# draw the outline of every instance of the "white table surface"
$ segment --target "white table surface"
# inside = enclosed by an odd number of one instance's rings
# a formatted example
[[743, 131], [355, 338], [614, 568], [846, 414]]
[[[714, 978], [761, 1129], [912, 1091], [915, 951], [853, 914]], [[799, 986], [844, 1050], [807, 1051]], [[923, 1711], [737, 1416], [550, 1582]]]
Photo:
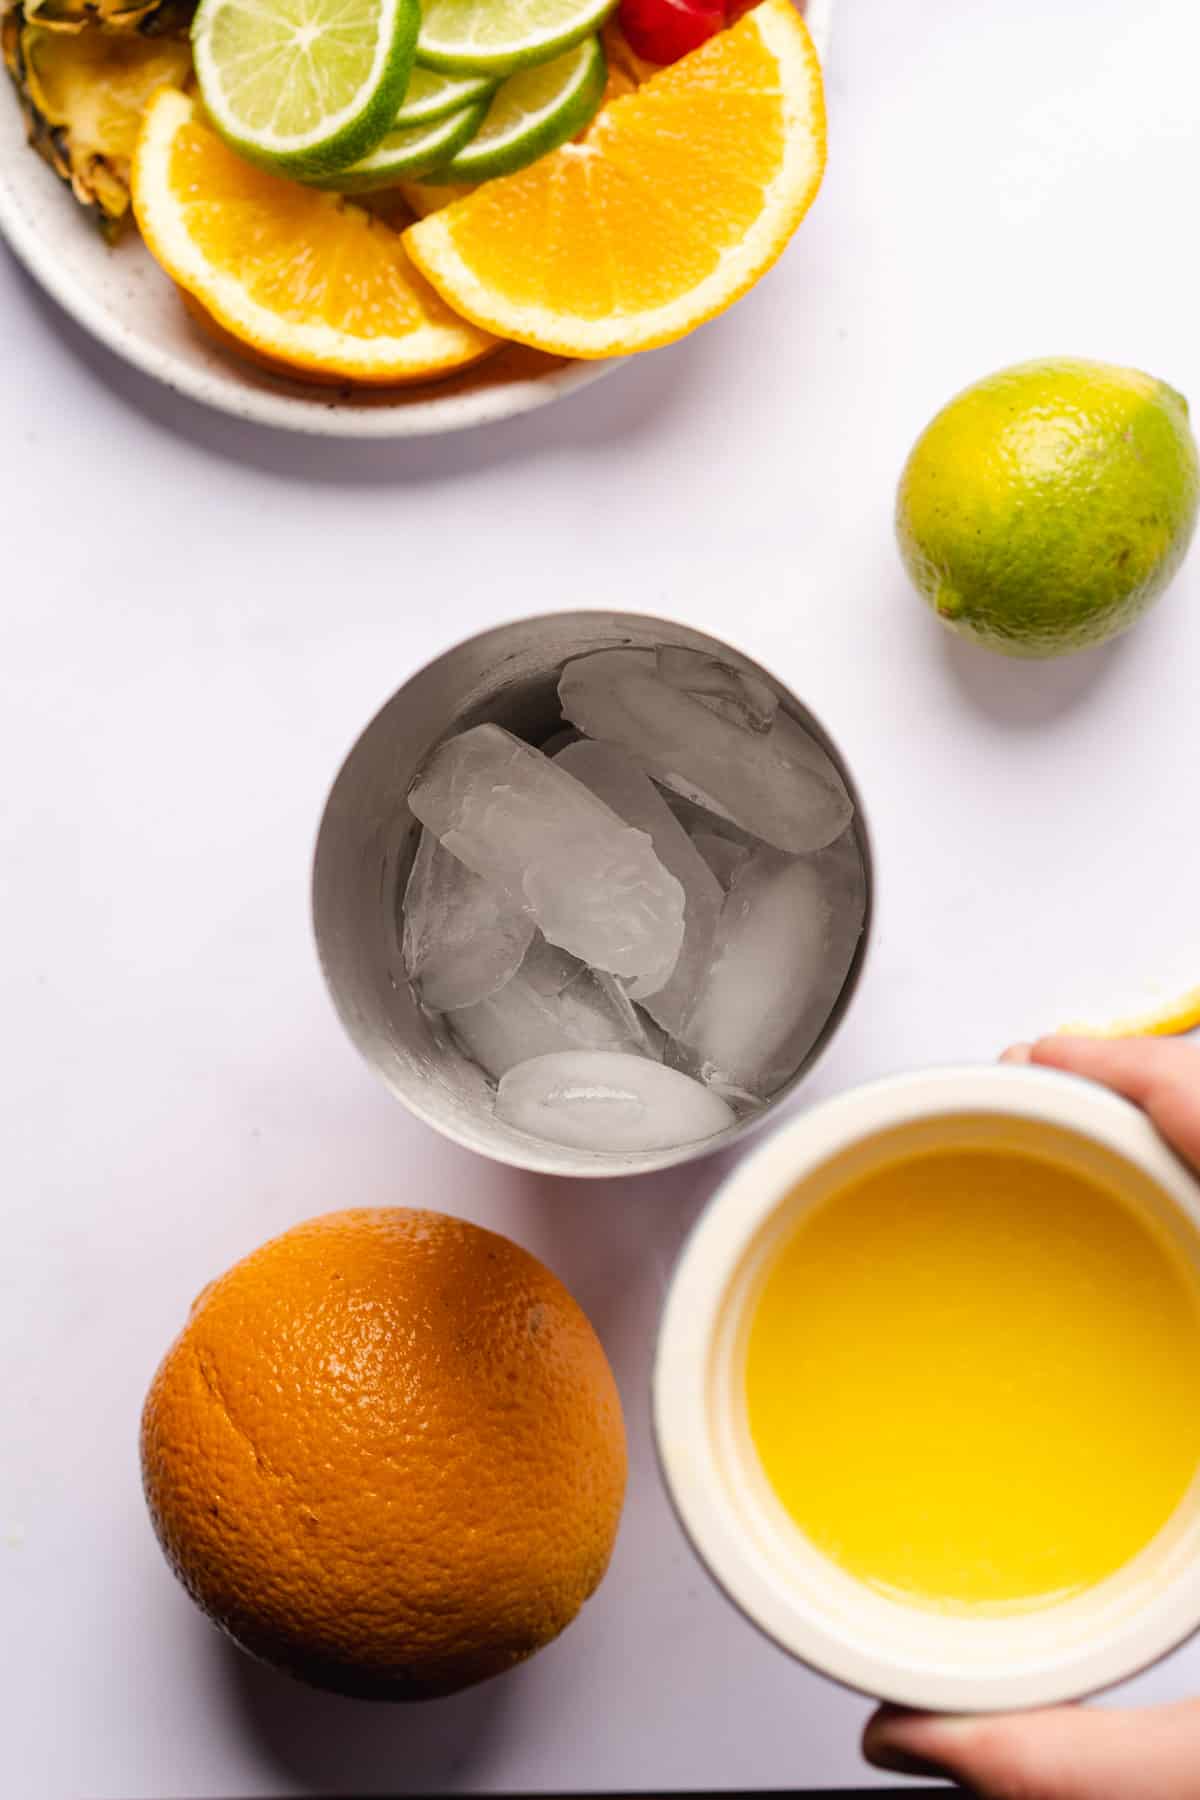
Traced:
[[[412, 1122], [359, 1063], [327, 1004], [309, 936], [308, 863], [323, 796], [343, 753], [379, 703], [423, 660], [472, 630], [531, 609], [628, 602], [733, 636], [799, 689], [843, 743], [867, 797], [879, 862], [878, 932], [858, 1001], [805, 1098], [887, 1071], [991, 1055], [1010, 1038], [1200, 978], [1195, 797], [1200, 734], [1200, 552], [1155, 614], [1119, 647], [1052, 666], [1015, 665], [949, 642], [906, 589], [890, 536], [892, 486], [909, 443], [933, 408], [965, 381], [1016, 358], [1064, 351], [1144, 365], [1200, 398], [1193, 251], [1200, 15], [1187, 0], [843, 0], [833, 53], [831, 166], [824, 194], [780, 270], [731, 316], [542, 416], [439, 444], [353, 447], [260, 434], [171, 399], [84, 341], [2, 255], [3, 654], [0, 658], [4, 1232], [0, 1301], [5, 1396], [0, 1464], [0, 1791], [23, 1800], [124, 1800], [393, 1791], [854, 1784], [865, 1704], [805, 1672], [756, 1636], [711, 1587], [668, 1512], [651, 1457], [645, 1387], [656, 1312], [678, 1243], [721, 1174], [711, 1161], [663, 1178], [575, 1187], [487, 1166]], [[329, 1207], [395, 1202], [439, 1205], [508, 1231], [559, 1270], [592, 1315], [618, 1371], [632, 1435], [632, 1491], [610, 1576], [563, 1641], [518, 1673], [460, 1698], [407, 1711], [317, 1696], [240, 1658], [193, 1609], [162, 1563], [141, 1506], [136, 1457], [138, 1409], [151, 1372], [202, 1283], [270, 1234]], [[1200, 1645], [1138, 1684], [1156, 1697], [1200, 1688]]]

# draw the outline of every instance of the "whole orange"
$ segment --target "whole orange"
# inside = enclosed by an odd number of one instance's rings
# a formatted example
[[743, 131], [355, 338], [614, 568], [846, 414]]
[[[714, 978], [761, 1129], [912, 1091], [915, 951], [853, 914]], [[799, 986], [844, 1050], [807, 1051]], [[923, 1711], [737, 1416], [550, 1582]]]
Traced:
[[264, 1245], [203, 1291], [154, 1378], [144, 1409], [141, 1444], [144, 1487], [153, 1522], [168, 1561], [195, 1601], [245, 1649], [316, 1685], [365, 1696], [414, 1699], [449, 1693], [517, 1665], [560, 1633], [598, 1585], [608, 1564], [624, 1499], [626, 1450], [620, 1402], [610, 1367], [588, 1320], [559, 1280], [531, 1255], [501, 1236], [437, 1212], [397, 1209], [342, 1211], [307, 1222]]

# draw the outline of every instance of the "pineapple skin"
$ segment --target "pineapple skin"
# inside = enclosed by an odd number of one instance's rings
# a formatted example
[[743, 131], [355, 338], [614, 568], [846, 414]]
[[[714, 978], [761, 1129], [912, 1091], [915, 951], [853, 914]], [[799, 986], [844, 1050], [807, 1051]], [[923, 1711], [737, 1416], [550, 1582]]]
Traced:
[[168, 0], [134, 12], [111, 12], [101, 24], [98, 5], [120, 5], [123, 0], [81, 0], [90, 18], [80, 18], [77, 6], [73, 23], [46, 23], [46, 6], [75, 7], [75, 0], [47, 0], [35, 9], [27, 1], [0, 16], [0, 48], [23, 111], [29, 145], [51, 167], [110, 241], [116, 241], [131, 214], [130, 163], [138, 113], [154, 88], [167, 82], [183, 86], [192, 75], [188, 31], [195, 0]]

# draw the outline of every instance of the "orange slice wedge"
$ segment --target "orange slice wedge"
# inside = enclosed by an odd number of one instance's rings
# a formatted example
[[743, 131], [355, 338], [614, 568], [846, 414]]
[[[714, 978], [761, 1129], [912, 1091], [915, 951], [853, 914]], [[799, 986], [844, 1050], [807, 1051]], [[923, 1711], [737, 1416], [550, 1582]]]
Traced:
[[404, 236], [413, 260], [454, 310], [489, 331], [547, 351], [577, 358], [639, 351], [674, 340], [727, 308], [772, 266], [806, 213], [820, 185], [825, 161], [825, 114], [820, 66], [804, 23], [787, 0], [764, 0], [732, 27], [604, 108], [583, 141], [566, 145], [522, 171], [490, 182], [412, 226]]
[[412, 266], [399, 233], [362, 209], [251, 166], [233, 153], [203, 121], [196, 104], [180, 91], [166, 87], [148, 108], [133, 160], [133, 200], [137, 221], [150, 252], [171, 277], [253, 357], [284, 365], [298, 374], [385, 386], [445, 375], [484, 356], [496, 346], [494, 337], [457, 317]]
[[1061, 1034], [1109, 1038], [1132, 1036], [1173, 1036], [1186, 1035], [1200, 1028], [1200, 986], [1142, 1013], [1104, 1025], [1074, 1023], [1058, 1027]]

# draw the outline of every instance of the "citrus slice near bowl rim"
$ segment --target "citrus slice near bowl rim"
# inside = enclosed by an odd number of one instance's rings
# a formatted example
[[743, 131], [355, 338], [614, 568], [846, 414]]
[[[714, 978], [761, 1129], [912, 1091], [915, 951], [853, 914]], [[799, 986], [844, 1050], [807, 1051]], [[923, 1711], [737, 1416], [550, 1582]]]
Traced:
[[401, 105], [394, 121], [395, 130], [429, 124], [482, 100], [490, 100], [497, 84], [496, 78], [473, 75], [452, 75], [414, 63]]
[[480, 4], [480, 0], [426, 0], [417, 43], [418, 62], [443, 71], [500, 75], [550, 60], [597, 31], [613, 11], [617, 0], [509, 0], [503, 5]]
[[286, 12], [270, 0], [202, 0], [192, 25], [193, 58], [200, 92], [213, 127], [243, 156], [271, 169], [302, 177], [329, 173], [366, 155], [393, 126], [410, 79], [420, 18], [419, 0], [294, 0]]
[[477, 361], [496, 347], [496, 339], [455, 316], [412, 266], [396, 231], [339, 197], [301, 186], [242, 161], [204, 121], [196, 101], [176, 89], [163, 88], [147, 110], [133, 165], [134, 210], [147, 248], [167, 274], [252, 355], [286, 365], [298, 374], [380, 386], [433, 379]]
[[476, 183], [523, 168], [573, 137], [593, 119], [604, 94], [607, 77], [606, 59], [598, 38], [593, 36], [547, 63], [516, 72], [502, 82], [490, 102], [480, 126], [456, 153], [428, 178], [435, 182]]
[[417, 180], [438, 168], [470, 144], [484, 121], [488, 110], [488, 101], [477, 101], [433, 122], [405, 129], [393, 129], [372, 151], [348, 168], [333, 175], [314, 179], [310, 185], [348, 194], [360, 193], [394, 185], [403, 178]]
[[766, 272], [785, 248], [818, 192], [825, 164], [825, 112], [820, 65], [806, 28], [787, 0], [762, 0], [736, 24], [601, 110], [582, 142], [566, 144], [522, 171], [484, 184], [468, 196], [420, 220], [404, 234], [414, 261], [455, 311], [487, 330], [544, 351], [579, 358], [599, 358], [647, 349], [676, 340], [730, 306]]

